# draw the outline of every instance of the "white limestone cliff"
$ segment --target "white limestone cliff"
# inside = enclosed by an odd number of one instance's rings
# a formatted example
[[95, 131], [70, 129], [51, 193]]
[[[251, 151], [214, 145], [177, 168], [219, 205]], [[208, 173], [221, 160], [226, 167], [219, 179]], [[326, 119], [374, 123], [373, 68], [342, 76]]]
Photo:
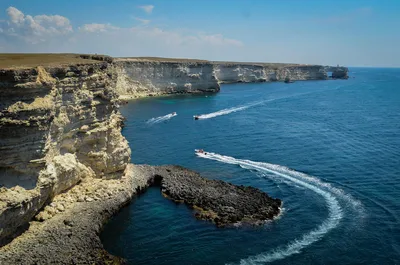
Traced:
[[114, 69], [117, 77], [116, 86], [116, 91], [120, 94], [122, 98], [133, 98], [145, 95], [175, 94], [180, 93], [194, 93], [215, 92], [219, 92], [219, 85], [214, 73], [213, 64], [206, 62], [173, 62], [153, 61], [130, 59], [119, 59], [114, 61]]
[[323, 80], [328, 79], [324, 66], [314, 65], [280, 64], [246, 63], [215, 62], [191, 60], [165, 59], [122, 58], [114, 60], [113, 66], [114, 76], [116, 76], [116, 90], [122, 99], [168, 94], [191, 93], [218, 92], [220, 88], [219, 84], [226, 83], [283, 81], [287, 78], [291, 80]]
[[0, 87], [1, 98], [0, 121], [0, 187], [0, 243], [5, 242], [32, 219], [41, 208], [52, 200], [54, 196], [72, 187], [84, 179], [93, 178], [119, 178], [130, 160], [130, 149], [126, 140], [121, 134], [122, 118], [119, 114], [113, 80], [109, 74], [107, 63], [46, 69], [42, 67], [25, 70], [0, 70]]

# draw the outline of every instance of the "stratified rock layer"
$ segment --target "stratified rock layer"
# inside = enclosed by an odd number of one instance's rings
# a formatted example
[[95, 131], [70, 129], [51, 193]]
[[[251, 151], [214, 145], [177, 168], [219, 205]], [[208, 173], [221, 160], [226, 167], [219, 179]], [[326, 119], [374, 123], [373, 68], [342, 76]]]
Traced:
[[215, 77], [213, 66], [210, 62], [170, 62], [148, 61], [141, 61], [133, 59], [119, 59], [114, 62], [114, 70], [117, 76], [116, 91], [124, 98], [133, 98], [148, 95], [174, 94], [181, 93], [193, 93], [218, 92], [220, 88], [218, 81]]
[[144, 96], [183, 93], [194, 93], [215, 92], [219, 92], [219, 84], [224, 83], [236, 83], [284, 81], [286, 78], [293, 81], [300, 80], [326, 80], [328, 77], [326, 69], [339, 69], [347, 75], [347, 68], [341, 67], [327, 67], [319, 65], [285, 64], [252, 63], [218, 62], [195, 60], [186, 60], [159, 58], [120, 58], [114, 60], [113, 65], [116, 78], [116, 90], [122, 99], [136, 98]]
[[109, 71], [107, 63], [92, 63], [92, 64], [46, 69], [40, 66], [34, 69], [0, 70], [0, 186], [4, 186], [0, 191], [0, 244], [5, 242], [30, 220], [43, 206], [51, 201], [54, 196], [72, 187], [86, 177], [112, 178], [121, 176], [130, 160], [130, 151], [127, 141], [121, 134], [121, 118], [116, 101], [118, 96], [115, 92], [113, 79]]
[[130, 165], [126, 169], [122, 177], [118, 179], [85, 178], [82, 182], [69, 190], [54, 197], [53, 202], [44, 208], [30, 223], [29, 229], [10, 243], [0, 249], [0, 264], [22, 264], [26, 265], [53, 264], [120, 264], [122, 260], [107, 253], [103, 248], [99, 235], [104, 222], [114, 214], [124, 205], [129, 202], [135, 193], [147, 187], [149, 181], [146, 176], [134, 171], [134, 167]]
[[323, 80], [327, 79], [327, 75], [323, 66], [313, 65], [267, 64], [252, 64], [230, 63], [222, 63], [214, 62], [215, 75], [220, 83], [233, 83], [244, 82], [242, 83], [255, 82], [284, 81], [287, 77], [291, 80]]

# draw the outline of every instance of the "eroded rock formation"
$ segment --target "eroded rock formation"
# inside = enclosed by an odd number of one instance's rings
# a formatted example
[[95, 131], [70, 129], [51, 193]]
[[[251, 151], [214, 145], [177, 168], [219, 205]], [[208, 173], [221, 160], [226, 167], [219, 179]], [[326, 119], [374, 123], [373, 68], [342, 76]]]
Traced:
[[193, 93], [218, 92], [220, 87], [214, 73], [213, 65], [208, 62], [174, 62], [154, 61], [130, 59], [119, 59], [114, 61], [114, 70], [117, 76], [116, 91], [124, 98], [132, 98], [150, 95], [172, 94], [183, 93]]
[[215, 73], [217, 78], [220, 83], [232, 83], [245, 82], [243, 83], [254, 82], [283, 81], [287, 78], [291, 80], [323, 80], [327, 79], [327, 75], [323, 66], [313, 65], [297, 65], [275, 64], [252, 64], [230, 63], [221, 63], [215, 62], [214, 65]]
[[347, 79], [349, 78], [348, 73], [348, 69], [347, 67], [335, 66], [337, 67], [331, 66], [326, 66], [325, 69], [326, 72], [330, 72], [333, 74], [328, 78], [339, 79]]
[[0, 70], [1, 109], [0, 116], [0, 183], [2, 187], [0, 193], [0, 240], [4, 241], [11, 236], [22, 226], [26, 225], [38, 211], [56, 195], [70, 188], [85, 178], [111, 178], [120, 176], [130, 160], [130, 150], [127, 142], [120, 132], [121, 120], [116, 101], [117, 96], [107, 63], [80, 65], [68, 67], [46, 69], [42, 67], [26, 70]]
[[[319, 65], [279, 64], [215, 62], [190, 60], [167, 59], [161, 58], [156, 59], [136, 58], [122, 58], [114, 60], [114, 70], [117, 81], [116, 84], [116, 90], [123, 99], [135, 98], [144, 96], [183, 93], [194, 93], [215, 92], [219, 92], [219, 84], [224, 83], [237, 83], [283, 81], [288, 78], [293, 81], [302, 80], [324, 80], [328, 79], [326, 67]], [[339, 73], [342, 69], [337, 68], [336, 72]], [[340, 77], [337, 74], [337, 78], [345, 78], [344, 76]], [[347, 68], [343, 68], [346, 72], [347, 76]]]

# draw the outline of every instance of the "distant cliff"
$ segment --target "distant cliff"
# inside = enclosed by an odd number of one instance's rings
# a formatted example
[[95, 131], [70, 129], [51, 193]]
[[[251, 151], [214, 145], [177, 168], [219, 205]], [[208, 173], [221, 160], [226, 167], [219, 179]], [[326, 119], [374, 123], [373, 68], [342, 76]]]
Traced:
[[284, 81], [287, 77], [291, 80], [323, 80], [327, 79], [327, 74], [323, 66], [313, 65], [297, 65], [275, 64], [253, 64], [231, 63], [221, 63], [215, 62], [214, 67], [215, 75], [220, 83], [256, 82]]
[[331, 66], [326, 66], [325, 69], [326, 72], [330, 72], [333, 74], [329, 77], [335, 79], [347, 79], [349, 78], [348, 73], [348, 68], [346, 67], [341, 67], [339, 66], [335, 67]]
[[[114, 60], [113, 65], [114, 72], [117, 79], [116, 84], [116, 91], [123, 98], [132, 98], [150, 95], [156, 95], [182, 93], [193, 93], [216, 92], [220, 89], [219, 84], [226, 83], [268, 82], [290, 80], [328, 80], [327, 67], [319, 65], [281, 64], [255, 63], [217, 62], [204, 61], [202, 60], [155, 58], [120, 58]], [[335, 78], [344, 78], [347, 74], [347, 68], [339, 68], [343, 73], [342, 77], [336, 74]]]
[[218, 81], [215, 76], [213, 65], [208, 62], [198, 62], [194, 61], [180, 62], [168, 62], [130, 59], [120, 59], [114, 61], [113, 66], [116, 79], [116, 84], [115, 88], [117, 93], [126, 98], [150, 95], [185, 93], [193, 93], [218, 92], [220, 87]]

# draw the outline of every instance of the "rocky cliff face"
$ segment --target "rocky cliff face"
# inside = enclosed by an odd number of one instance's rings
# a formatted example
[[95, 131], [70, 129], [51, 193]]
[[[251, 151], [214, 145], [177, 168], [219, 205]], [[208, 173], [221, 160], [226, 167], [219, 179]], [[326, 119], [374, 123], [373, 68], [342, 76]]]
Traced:
[[0, 187], [0, 241], [5, 241], [30, 220], [46, 204], [56, 195], [70, 188], [86, 178], [112, 178], [119, 177], [130, 160], [130, 150], [127, 142], [120, 132], [121, 126], [121, 119], [116, 101], [117, 97], [111, 72], [107, 63], [92, 64], [46, 69], [42, 67], [23, 70], [0, 70]]
[[256, 82], [277, 81], [284, 81], [287, 77], [291, 80], [324, 80], [328, 78], [324, 67], [316, 65], [280, 65], [274, 66], [266, 64], [243, 64], [215, 63], [214, 68], [216, 77], [220, 83]]
[[[251, 63], [234, 63], [181, 60], [162, 60], [128, 59], [114, 59], [113, 67], [116, 80], [116, 91], [123, 98], [134, 98], [143, 96], [179, 93], [191, 93], [218, 92], [220, 83], [284, 81], [285, 79], [294, 80], [324, 80], [328, 79], [326, 67], [318, 65], [273, 64]], [[337, 75], [336, 78], [343, 78]]]
[[215, 64], [214, 67], [215, 75], [219, 82], [224, 83], [252, 82], [263, 82], [271, 80], [273, 78], [272, 73], [267, 72], [264, 66], [260, 65], [251, 65], [229, 64]]
[[332, 72], [332, 74], [331, 78], [336, 79], [347, 79], [349, 78], [348, 73], [348, 68], [344, 67], [336, 66], [338, 67], [327, 66], [326, 68], [325, 66], [325, 71], [328, 72]]
[[323, 66], [315, 65], [294, 65], [290, 66], [287, 66], [280, 68], [275, 71], [277, 81], [284, 81], [287, 77], [291, 80], [324, 80], [328, 79], [327, 73], [326, 72]]
[[113, 67], [116, 80], [116, 91], [120, 94], [121, 98], [134, 98], [143, 96], [180, 93], [191, 93], [218, 92], [220, 83], [256, 82], [283, 81], [287, 78], [291, 80], [323, 80], [328, 79], [327, 73], [325, 67], [317, 65], [270, 64], [254, 63], [234, 63], [181, 60], [159, 60], [131, 59], [127, 58], [114, 60]]
[[149, 94], [153, 95], [179, 93], [194, 93], [215, 92], [219, 92], [219, 85], [214, 73], [213, 64], [206, 62], [174, 62], [152, 61], [140, 61], [133, 59], [120, 59], [114, 61], [114, 70], [117, 77], [116, 86], [116, 91], [124, 98], [134, 98]]

